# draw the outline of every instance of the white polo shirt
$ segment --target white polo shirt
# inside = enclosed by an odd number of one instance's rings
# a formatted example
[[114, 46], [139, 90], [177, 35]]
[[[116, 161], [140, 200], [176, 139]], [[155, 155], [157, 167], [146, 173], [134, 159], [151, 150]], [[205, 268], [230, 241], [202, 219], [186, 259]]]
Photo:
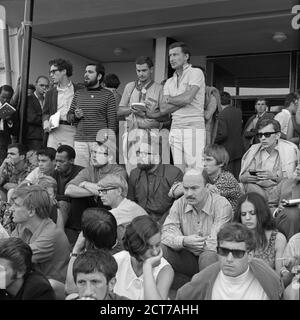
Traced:
[[168, 95], [172, 97], [177, 96], [183, 93], [193, 86], [200, 87], [192, 102], [172, 113], [172, 129], [178, 129], [196, 127], [194, 128], [205, 129], [204, 114], [205, 88], [205, 81], [203, 73], [200, 68], [194, 68], [189, 64], [184, 66], [182, 75], [178, 82], [178, 75], [175, 71], [173, 77], [168, 79], [164, 87], [164, 95]]

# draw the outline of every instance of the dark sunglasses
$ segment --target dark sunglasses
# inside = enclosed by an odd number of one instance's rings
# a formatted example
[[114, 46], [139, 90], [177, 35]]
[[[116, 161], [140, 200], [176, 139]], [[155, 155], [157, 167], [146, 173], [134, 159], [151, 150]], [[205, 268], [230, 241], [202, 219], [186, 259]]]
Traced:
[[277, 132], [276, 130], [275, 132], [271, 132], [257, 133], [257, 137], [260, 138], [262, 138], [264, 135], [267, 139], [268, 138], [273, 134], [276, 134]]
[[245, 250], [234, 249], [230, 249], [218, 246], [217, 249], [217, 253], [222, 256], [227, 257], [229, 253], [231, 253], [233, 257], [239, 259], [243, 258], [246, 252]]

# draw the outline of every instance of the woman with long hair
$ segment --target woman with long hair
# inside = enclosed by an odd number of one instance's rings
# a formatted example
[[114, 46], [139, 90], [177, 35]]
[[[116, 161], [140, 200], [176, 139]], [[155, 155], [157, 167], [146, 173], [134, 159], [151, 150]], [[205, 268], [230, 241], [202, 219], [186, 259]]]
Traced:
[[272, 217], [271, 212], [265, 199], [260, 195], [256, 193], [247, 193], [239, 198], [237, 203], [236, 210], [234, 217], [234, 221], [239, 222], [245, 225], [254, 232], [256, 240], [256, 248], [253, 254], [254, 257], [263, 259], [267, 263], [279, 274], [282, 266], [284, 249], [286, 245], [286, 237], [275, 229], [275, 223]]

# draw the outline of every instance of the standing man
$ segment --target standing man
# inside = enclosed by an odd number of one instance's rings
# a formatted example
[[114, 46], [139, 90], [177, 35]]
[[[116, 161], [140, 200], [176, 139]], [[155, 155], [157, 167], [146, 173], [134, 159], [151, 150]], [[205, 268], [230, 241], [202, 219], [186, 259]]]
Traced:
[[49, 88], [49, 80], [46, 76], [40, 75], [37, 79], [34, 93], [32, 95], [28, 95], [27, 100], [27, 107], [25, 113], [24, 131], [23, 135], [24, 139], [24, 144], [27, 146], [28, 150], [38, 150], [42, 148], [43, 143], [43, 139], [44, 133], [42, 119], [42, 113], [45, 101], [45, 95]]
[[117, 121], [116, 102], [112, 92], [102, 87], [101, 83], [105, 74], [105, 70], [102, 64], [89, 63], [86, 67], [84, 77], [84, 81], [86, 88], [78, 90], [74, 96], [70, 109], [67, 115], [68, 121], [73, 124], [77, 123], [74, 147], [76, 154], [75, 164], [85, 167], [90, 166], [91, 155], [92, 149], [95, 142], [97, 133], [102, 129], [109, 129], [111, 133], [116, 133]]
[[[158, 136], [158, 129], [161, 129], [163, 124], [159, 121], [167, 120], [168, 116], [155, 118], [153, 117], [149, 118], [148, 114], [157, 114], [162, 100], [162, 85], [153, 81], [153, 63], [150, 57], [141, 56], [136, 59], [135, 64], [136, 68], [137, 80], [128, 83], [125, 88], [122, 97], [118, 111], [118, 117], [126, 117], [128, 133], [123, 135], [123, 142], [126, 146], [123, 150], [126, 154], [125, 159], [129, 161], [126, 164], [127, 172], [130, 173], [132, 169], [136, 167], [137, 160], [135, 155], [136, 151], [135, 145], [141, 136], [146, 136], [150, 132], [151, 136]], [[139, 109], [134, 107], [134, 103], [144, 103], [144, 109]], [[140, 129], [134, 133], [133, 129]]]
[[198, 68], [193, 68], [189, 62], [191, 54], [186, 45], [182, 42], [177, 42], [170, 45], [169, 50], [169, 57], [171, 66], [175, 71], [173, 77], [168, 79], [164, 87], [164, 92], [163, 101], [160, 108], [161, 115], [172, 113], [172, 122], [169, 140], [173, 156], [174, 164], [184, 172], [188, 168], [194, 167], [199, 169], [203, 167], [202, 155], [206, 140], [205, 133], [204, 108], [205, 92], [205, 82], [203, 72]]
[[245, 125], [243, 134], [245, 151], [246, 150], [248, 150], [251, 145], [255, 144], [260, 142], [257, 136], [256, 136], [258, 131], [257, 127], [259, 122], [264, 119], [273, 119], [274, 117], [273, 113], [268, 113], [267, 110], [268, 106], [266, 100], [261, 98], [258, 98], [255, 103], [255, 109], [257, 114], [249, 118]]
[[[70, 77], [72, 76], [73, 68], [72, 64], [68, 61], [61, 59], [50, 60], [49, 63], [50, 69], [49, 74], [54, 86], [51, 90], [48, 91], [45, 97], [45, 104], [43, 110], [43, 124], [45, 132], [49, 134], [47, 146], [56, 149], [59, 145], [64, 144], [74, 147], [74, 137], [76, 130], [67, 120], [67, 116], [75, 91], [79, 88], [71, 82]], [[57, 125], [53, 127], [54, 123], [53, 119], [55, 116], [59, 119]]]
[[215, 144], [223, 145], [227, 151], [229, 155], [229, 162], [227, 168], [235, 177], [237, 180], [239, 175], [241, 167], [241, 159], [244, 153], [244, 149], [242, 137], [242, 114], [241, 110], [232, 106], [231, 97], [229, 93], [223, 92], [221, 95], [221, 106], [222, 110], [218, 116], [218, 123], [217, 132], [215, 140]]
[[[13, 134], [14, 125], [13, 116], [4, 119], [0, 118], [0, 165], [6, 157], [7, 153], [7, 148], [10, 143], [11, 143], [11, 139], [10, 135]], [[14, 91], [12, 87], [8, 85], [4, 85], [0, 87], [0, 107], [6, 103], [9, 103], [13, 97]]]

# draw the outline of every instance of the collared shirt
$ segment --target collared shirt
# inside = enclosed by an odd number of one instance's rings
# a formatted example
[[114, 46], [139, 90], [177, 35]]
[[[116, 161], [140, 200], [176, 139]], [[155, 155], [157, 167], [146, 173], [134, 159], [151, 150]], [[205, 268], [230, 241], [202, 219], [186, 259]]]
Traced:
[[58, 94], [57, 103], [57, 111], [60, 111], [60, 120], [66, 121], [67, 119], [67, 114], [70, 108], [71, 104], [74, 94], [74, 87], [71, 81], [69, 83], [65, 88], [61, 88], [58, 84], [57, 89]]
[[[125, 251], [120, 252], [115, 254], [114, 257], [118, 265], [118, 270], [116, 276], [116, 283], [114, 288], [114, 292], [118, 295], [127, 297], [133, 300], [144, 300], [143, 274], [138, 277], [132, 268], [131, 259], [129, 252]], [[163, 258], [161, 258], [160, 264], [152, 269], [153, 273], [154, 280], [156, 281], [159, 273], [163, 268], [170, 264]]]
[[[147, 89], [145, 95], [145, 99], [148, 103], [147, 108], [152, 112], [159, 110], [159, 106], [161, 102], [162, 98], [162, 93], [163, 87], [159, 83], [153, 82], [151, 86]], [[119, 106], [124, 106], [126, 107], [131, 106], [132, 103], [140, 102], [140, 92], [135, 86], [135, 82], [131, 82], [126, 85]], [[159, 122], [155, 119], [151, 119], [135, 115], [136, 120], [139, 127], [144, 129], [149, 128], [158, 128]], [[133, 120], [131, 115], [125, 119], [129, 121]], [[147, 87], [147, 83], [146, 85], [143, 87]]]
[[[257, 122], [263, 117], [266, 112], [266, 111], [261, 114], [262, 115], [257, 114], [254, 118], [252, 122], [252, 127], [250, 129], [254, 128], [252, 129], [256, 128]], [[249, 128], [248, 129], [249, 131]]]
[[181, 94], [185, 92], [191, 88], [191, 86], [195, 86], [199, 87], [199, 89], [191, 103], [187, 105], [172, 113], [172, 129], [178, 129], [194, 127], [201, 129], [205, 129], [204, 114], [205, 88], [205, 81], [203, 73], [200, 68], [193, 68], [190, 64], [186, 64], [183, 69], [182, 75], [179, 79], [177, 72], [175, 70], [173, 77], [168, 79], [164, 87], [164, 95], [173, 97]]
[[41, 108], [42, 109], [43, 109], [45, 101], [45, 100], [44, 96], [42, 100], [39, 96], [38, 96], [36, 92], [34, 92], [35, 97], [36, 97], [40, 104]]
[[282, 111], [275, 115], [274, 120], [277, 120], [280, 124], [281, 128], [281, 132], [286, 135], [287, 133], [289, 123], [291, 119], [291, 114], [287, 109], [283, 109]]
[[188, 204], [184, 196], [175, 201], [164, 223], [162, 230], [162, 243], [176, 250], [183, 249], [183, 237], [190, 235], [195, 235], [208, 236], [204, 250], [216, 250], [217, 242], [217, 234], [222, 225], [231, 220], [232, 216], [232, 208], [227, 199], [219, 195], [209, 192], [207, 200], [203, 208], [199, 212], [192, 206]]
[[169, 190], [174, 183], [182, 181], [183, 175], [182, 171], [178, 168], [174, 166], [166, 164], [160, 164], [154, 172], [147, 172], [136, 167], [130, 174], [129, 181], [128, 198], [137, 203], [146, 210], [148, 214], [154, 214], [160, 216], [167, 212], [173, 203], [173, 199], [168, 196]]

